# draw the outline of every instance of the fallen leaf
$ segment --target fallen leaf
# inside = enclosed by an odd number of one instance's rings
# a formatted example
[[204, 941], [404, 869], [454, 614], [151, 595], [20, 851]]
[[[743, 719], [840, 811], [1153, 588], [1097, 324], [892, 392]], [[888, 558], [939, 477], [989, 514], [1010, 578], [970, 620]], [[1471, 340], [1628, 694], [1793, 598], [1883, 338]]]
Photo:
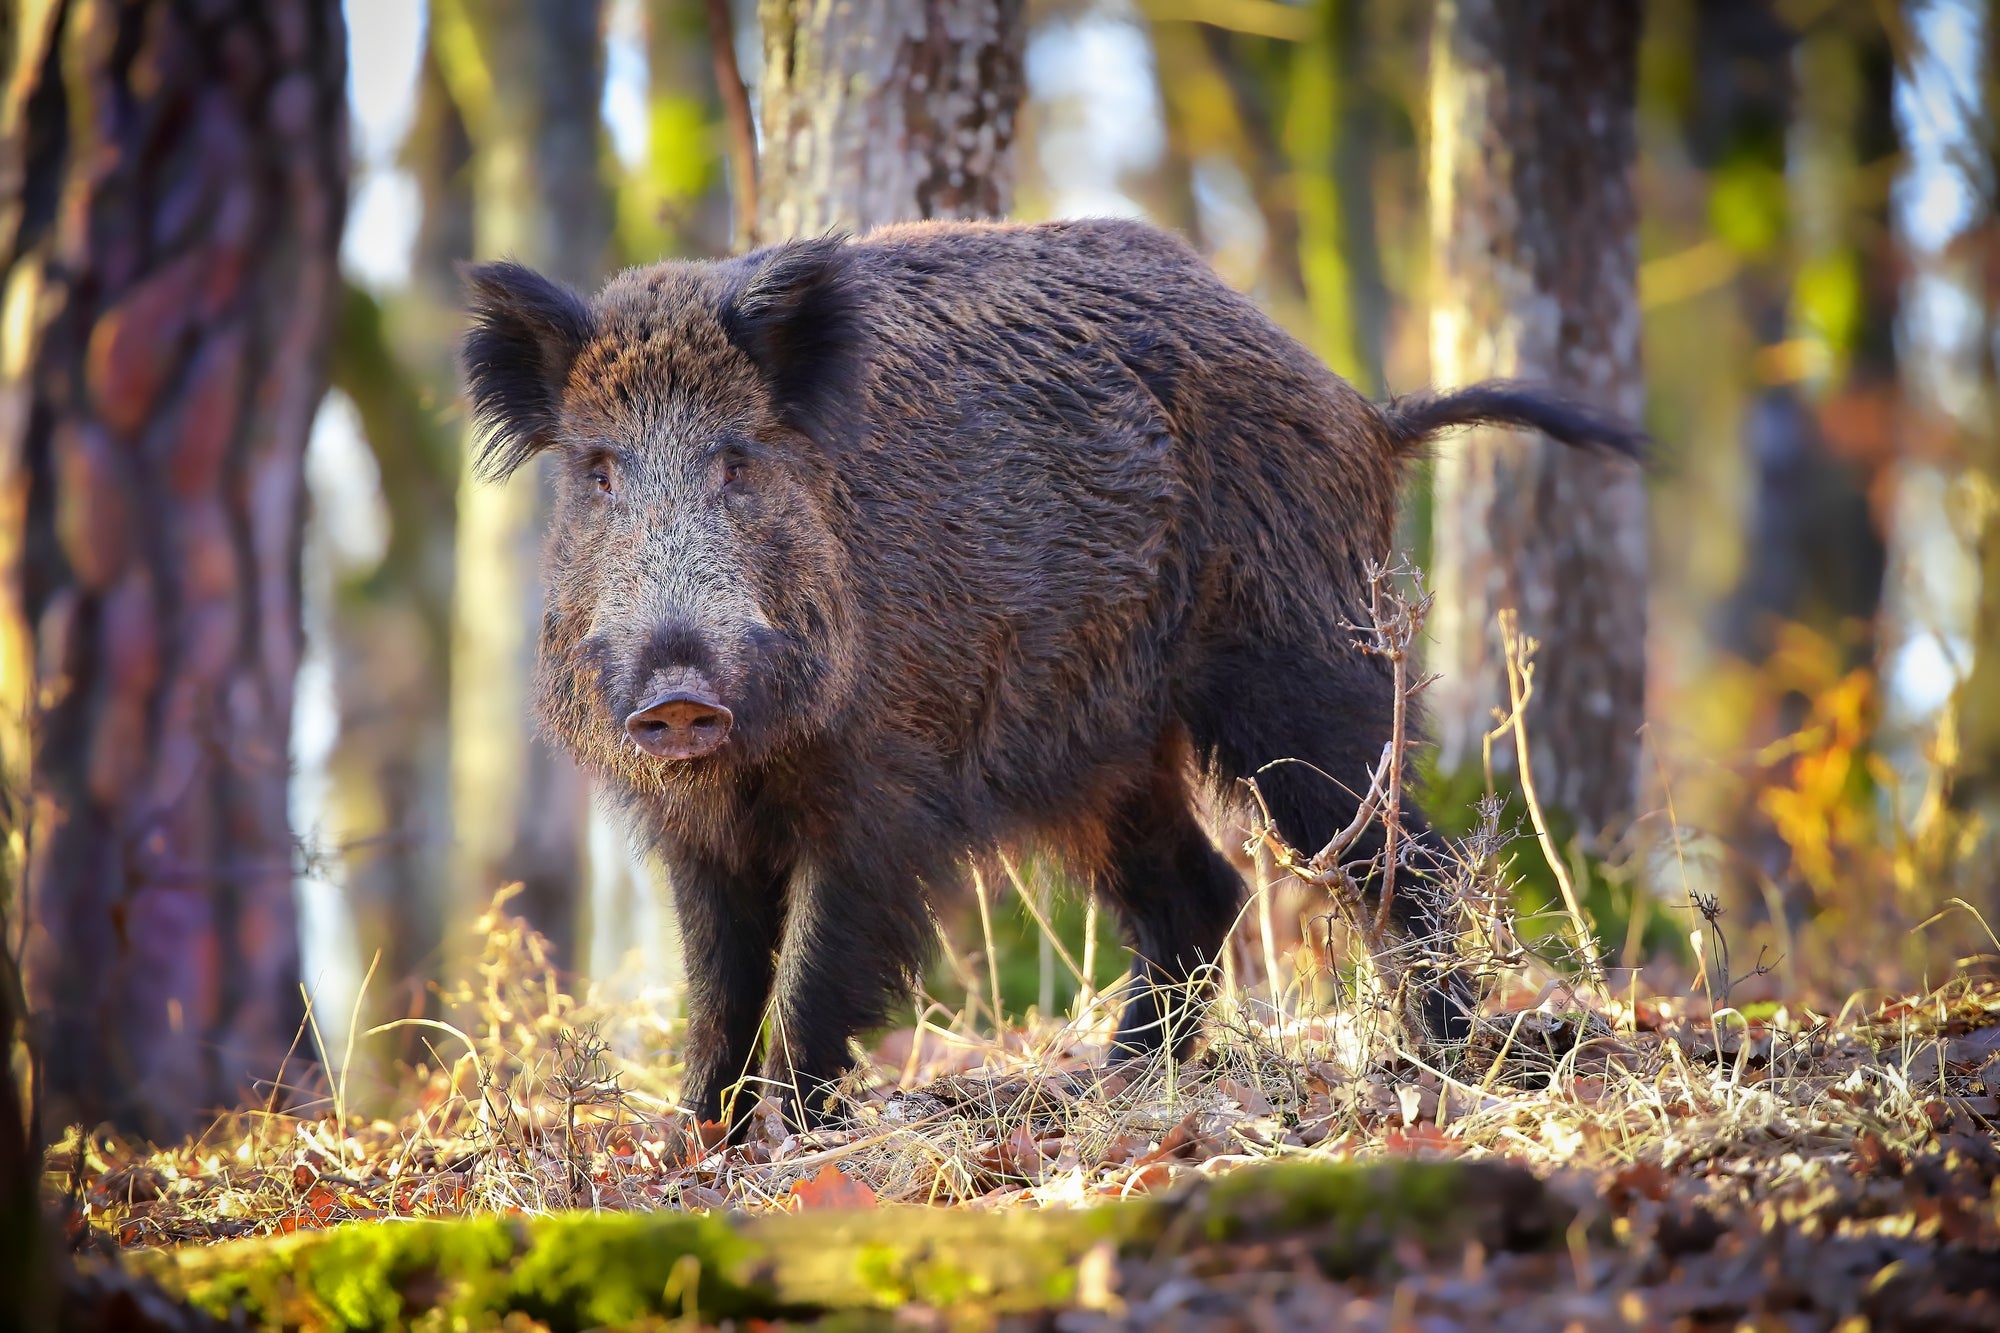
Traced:
[[1199, 1112], [1191, 1112], [1170, 1129], [1155, 1149], [1138, 1160], [1137, 1165], [1142, 1167], [1171, 1158], [1183, 1158], [1193, 1155], [1198, 1143]]
[[1443, 1152], [1457, 1154], [1465, 1145], [1432, 1122], [1414, 1123], [1407, 1128], [1390, 1128], [1382, 1136], [1382, 1146], [1389, 1153], [1406, 1155], [1421, 1152]]
[[874, 1208], [878, 1203], [877, 1195], [866, 1183], [845, 1174], [832, 1163], [827, 1163], [812, 1180], [796, 1180], [789, 1191], [794, 1210], [806, 1210]]
[[1253, 1117], [1270, 1115], [1274, 1108], [1262, 1092], [1257, 1088], [1226, 1078], [1218, 1081], [1217, 1090], [1239, 1107], [1244, 1114]]

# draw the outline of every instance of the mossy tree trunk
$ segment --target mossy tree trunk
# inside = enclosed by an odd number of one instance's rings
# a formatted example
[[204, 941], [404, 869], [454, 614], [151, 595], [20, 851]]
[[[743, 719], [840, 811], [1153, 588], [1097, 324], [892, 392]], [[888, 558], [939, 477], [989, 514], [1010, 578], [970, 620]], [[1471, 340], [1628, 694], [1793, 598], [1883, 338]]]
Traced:
[[39, 1056], [44, 1124], [110, 1121], [159, 1137], [177, 1137], [279, 1067], [296, 1030], [299, 1005], [287, 781], [293, 678], [301, 651], [299, 575], [304, 444], [323, 389], [345, 189], [345, 30], [336, 0], [224, 0], [206, 5], [63, 0], [11, 11], [20, 24], [8, 93], [0, 252], [6, 275], [4, 413], [0, 413], [1, 682], [9, 777], [22, 790], [27, 980]]
[[[1644, 407], [1638, 341], [1634, 102], [1640, 10], [1637, 0], [1441, 0], [1434, 29], [1431, 164], [1433, 251], [1432, 376], [1442, 386], [1508, 375], [1545, 383], [1636, 420]], [[1636, 797], [1645, 693], [1647, 510], [1643, 478], [1632, 467], [1517, 432], [1483, 429], [1442, 445], [1435, 472], [1433, 653], [1427, 665], [1444, 674], [1429, 696], [1447, 770], [1480, 763], [1482, 736], [1508, 708], [1507, 681], [1496, 618], [1505, 607], [1518, 611], [1522, 631], [1540, 641], [1529, 721], [1537, 788], [1589, 834], [1628, 816]]]

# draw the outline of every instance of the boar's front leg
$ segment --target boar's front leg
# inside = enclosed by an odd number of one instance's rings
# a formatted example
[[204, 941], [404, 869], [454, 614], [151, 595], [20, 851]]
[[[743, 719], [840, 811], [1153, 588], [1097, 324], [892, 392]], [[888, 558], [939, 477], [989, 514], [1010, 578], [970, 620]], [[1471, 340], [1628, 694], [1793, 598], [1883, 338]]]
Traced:
[[759, 1031], [772, 987], [784, 894], [783, 875], [735, 872], [704, 857], [670, 854], [666, 857], [683, 944], [684, 966], [688, 981], [688, 1023], [682, 1103], [703, 1121], [728, 1121], [733, 1139], [741, 1136], [757, 1097], [754, 1090], [738, 1095], [736, 1086], [750, 1073]]
[[780, 958], [765, 1074], [773, 1090], [787, 1102], [787, 1119], [813, 1127], [826, 1123], [834, 1113], [833, 1087], [850, 1066], [849, 1040], [883, 1023], [906, 998], [935, 938], [922, 885], [932, 868], [925, 857], [880, 844], [867, 850], [842, 850], [801, 868], [793, 884]]

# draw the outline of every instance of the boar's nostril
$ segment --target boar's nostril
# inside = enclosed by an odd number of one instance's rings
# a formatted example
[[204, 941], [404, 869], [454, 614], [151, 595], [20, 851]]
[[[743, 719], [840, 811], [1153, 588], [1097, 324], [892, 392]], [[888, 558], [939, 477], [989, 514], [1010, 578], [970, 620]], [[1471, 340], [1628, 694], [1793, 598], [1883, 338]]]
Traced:
[[721, 746], [727, 738], [734, 720], [731, 710], [695, 691], [676, 690], [651, 701], [625, 718], [625, 730], [639, 749], [668, 760], [688, 760], [708, 755]]

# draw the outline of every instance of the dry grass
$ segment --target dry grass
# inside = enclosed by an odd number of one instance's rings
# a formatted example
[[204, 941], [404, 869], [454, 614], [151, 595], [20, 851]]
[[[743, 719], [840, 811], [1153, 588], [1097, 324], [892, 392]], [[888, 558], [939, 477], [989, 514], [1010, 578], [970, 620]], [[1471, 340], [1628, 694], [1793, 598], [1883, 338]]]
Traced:
[[848, 1128], [798, 1135], [767, 1114], [742, 1148], [699, 1147], [671, 1097], [671, 1019], [640, 1003], [610, 1011], [568, 999], [541, 957], [539, 940], [500, 903], [488, 915], [479, 1019], [452, 1064], [410, 1070], [405, 1114], [393, 1121], [310, 1113], [240, 1112], [191, 1143], [156, 1149], [101, 1135], [70, 1138], [50, 1155], [50, 1186], [75, 1195], [79, 1221], [129, 1246], [272, 1233], [366, 1217], [673, 1207], [766, 1209], [796, 1206], [795, 1187], [833, 1167], [878, 1200], [997, 1207], [1069, 1204], [1157, 1189], [1190, 1172], [1212, 1173], [1267, 1158], [1414, 1152], [1504, 1156], [1545, 1170], [1714, 1172], [1776, 1177], [1808, 1160], [1836, 1168], [1869, 1155], [1916, 1159], [1952, 1134], [1990, 1135], [2000, 1086], [2000, 984], [1968, 981], [1840, 1017], [1770, 1008], [1712, 1023], [1701, 999], [1648, 997], [1588, 1002], [1557, 981], [1495, 997], [1472, 1042], [1456, 1049], [1408, 1043], [1380, 1007], [1279, 1015], [1252, 995], [1224, 994], [1203, 1056], [1182, 1066], [1100, 1072], [1114, 997], [1104, 997], [1078, 1022], [1043, 1022], [994, 1039], [936, 1023], [890, 1034], [855, 1075]]

